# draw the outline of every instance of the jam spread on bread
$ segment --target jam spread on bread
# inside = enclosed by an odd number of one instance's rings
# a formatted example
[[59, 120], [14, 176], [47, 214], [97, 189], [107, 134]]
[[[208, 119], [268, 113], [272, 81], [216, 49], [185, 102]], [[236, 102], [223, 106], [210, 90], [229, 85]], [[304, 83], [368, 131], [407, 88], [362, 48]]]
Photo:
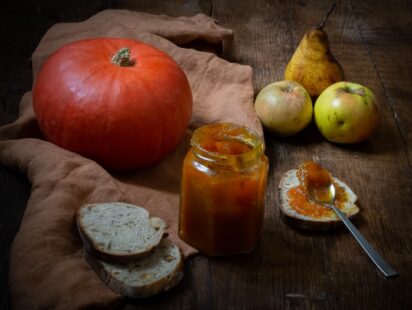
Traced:
[[310, 216], [317, 218], [335, 216], [333, 211], [311, 200], [307, 194], [310, 190], [314, 194], [317, 200], [322, 201], [327, 201], [329, 194], [329, 187], [332, 182], [335, 188], [335, 198], [334, 205], [339, 208], [342, 208], [344, 203], [348, 200], [344, 188], [333, 182], [331, 177], [328, 171], [315, 162], [311, 161], [305, 161], [298, 167], [297, 174], [300, 184], [300, 185], [289, 190], [288, 192], [289, 204], [293, 208], [299, 213], [306, 216]]

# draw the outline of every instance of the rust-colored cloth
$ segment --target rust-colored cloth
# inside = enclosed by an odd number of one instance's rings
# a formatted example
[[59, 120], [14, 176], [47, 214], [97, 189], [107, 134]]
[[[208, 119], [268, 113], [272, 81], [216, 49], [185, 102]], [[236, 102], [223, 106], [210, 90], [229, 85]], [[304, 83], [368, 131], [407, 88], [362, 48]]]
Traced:
[[227, 62], [212, 53], [193, 49], [187, 46], [208, 46], [208, 50], [219, 49], [223, 51], [229, 47], [233, 38], [233, 32], [218, 25], [211, 18], [201, 14], [190, 17], [175, 18], [120, 10], [106, 10], [83, 22], [59, 24], [52, 27], [43, 38], [32, 57], [34, 79], [46, 58], [60, 46], [76, 40], [95, 37], [125, 37], [140, 40], [153, 45], [166, 52], [179, 63], [189, 79], [194, 99], [193, 115], [185, 138], [171, 155], [153, 167], [125, 174], [111, 175], [95, 162], [63, 149], [43, 140], [35, 119], [30, 91], [23, 96], [20, 108], [20, 117], [13, 123], [0, 128], [0, 164], [19, 170], [26, 174], [33, 187], [20, 228], [11, 249], [9, 278], [13, 308], [18, 309], [77, 309], [92, 306], [109, 306], [122, 298], [105, 286], [90, 268], [83, 257], [81, 244], [75, 222], [75, 211], [85, 203], [109, 201], [122, 201], [137, 204], [147, 209], [151, 215], [163, 218], [168, 224], [169, 237], [180, 246], [186, 257], [197, 252], [180, 240], [177, 234], [180, 178], [183, 158], [188, 149], [192, 130], [203, 124], [225, 121], [233, 122], [247, 126], [262, 134], [262, 129], [253, 108], [253, 93], [252, 72], [251, 67]]

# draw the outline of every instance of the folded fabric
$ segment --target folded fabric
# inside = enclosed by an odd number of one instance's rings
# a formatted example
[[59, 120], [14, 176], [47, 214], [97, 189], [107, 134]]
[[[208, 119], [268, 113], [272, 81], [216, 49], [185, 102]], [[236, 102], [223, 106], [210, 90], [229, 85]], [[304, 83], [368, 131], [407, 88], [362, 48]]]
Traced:
[[9, 280], [13, 307], [17, 309], [75, 309], [93, 306], [109, 306], [118, 301], [121, 297], [106, 287], [91, 269], [83, 257], [82, 246], [75, 223], [75, 212], [82, 204], [107, 201], [123, 201], [139, 205], [147, 209], [151, 215], [163, 218], [168, 226], [169, 238], [179, 245], [186, 258], [197, 251], [179, 239], [178, 230], [179, 192], [182, 161], [188, 149], [192, 130], [204, 124], [216, 122], [232, 122], [247, 126], [262, 134], [262, 129], [253, 108], [253, 93], [252, 72], [251, 67], [228, 62], [211, 53], [190, 48], [195, 45], [223, 52], [229, 47], [233, 38], [233, 32], [218, 25], [210, 17], [200, 14], [190, 17], [175, 18], [162, 15], [152, 15], [122, 10], [106, 10], [83, 22], [59, 24], [52, 27], [43, 37], [32, 58], [34, 80], [46, 58], [64, 44], [85, 38], [100, 37], [123, 37], [139, 40], [155, 46], [169, 54], [184, 70], [191, 86], [194, 100], [193, 115], [185, 137], [171, 155], [156, 165], [146, 169], [125, 174], [111, 175], [95, 162], [43, 140], [33, 112], [31, 93], [26, 93], [21, 101], [19, 118], [13, 123], [0, 128], [0, 164], [25, 173], [33, 187], [20, 228], [11, 248]]

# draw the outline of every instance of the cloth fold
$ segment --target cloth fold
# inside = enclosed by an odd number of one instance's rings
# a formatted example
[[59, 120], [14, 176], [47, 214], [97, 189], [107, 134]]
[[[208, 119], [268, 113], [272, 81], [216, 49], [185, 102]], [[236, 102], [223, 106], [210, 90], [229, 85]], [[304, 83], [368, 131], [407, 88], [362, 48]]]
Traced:
[[192, 89], [194, 101], [193, 114], [187, 133], [173, 153], [154, 166], [138, 171], [115, 175], [110, 174], [93, 161], [43, 140], [33, 112], [31, 92], [26, 93], [21, 101], [19, 118], [13, 123], [0, 128], [0, 164], [25, 173], [32, 186], [31, 193], [21, 225], [11, 248], [9, 280], [13, 307], [17, 309], [78, 309], [93, 306], [109, 306], [118, 301], [121, 297], [106, 287], [89, 267], [83, 257], [82, 246], [75, 224], [75, 211], [85, 203], [109, 201], [122, 201], [137, 204], [147, 209], [151, 215], [163, 218], [168, 225], [169, 238], [178, 244], [186, 257], [197, 252], [178, 238], [178, 224], [179, 194], [182, 161], [188, 149], [192, 130], [204, 124], [216, 122], [232, 122], [250, 127], [262, 135], [262, 128], [253, 108], [253, 93], [252, 72], [251, 67], [228, 62], [211, 53], [183, 47], [201, 41], [206, 47], [212, 45], [225, 49], [231, 45], [233, 32], [215, 24], [212, 18], [202, 14], [191, 17], [172, 17], [119, 10], [106, 10], [80, 23], [57, 24], [46, 33], [32, 57], [34, 79], [47, 57], [62, 45], [81, 39], [96, 37], [124, 37], [139, 40], [155, 46], [169, 54], [182, 68], [186, 74]]

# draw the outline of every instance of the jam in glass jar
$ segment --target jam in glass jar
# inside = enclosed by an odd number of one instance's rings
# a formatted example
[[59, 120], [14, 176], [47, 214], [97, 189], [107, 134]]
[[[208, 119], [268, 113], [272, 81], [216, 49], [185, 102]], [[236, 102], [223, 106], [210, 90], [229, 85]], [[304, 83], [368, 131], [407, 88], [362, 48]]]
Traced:
[[204, 254], [210, 256], [246, 253], [252, 251], [259, 237], [261, 231], [264, 213], [264, 205], [268, 168], [268, 160], [264, 153], [264, 143], [260, 136], [248, 128], [230, 123], [218, 123], [201, 127], [194, 132], [191, 141], [191, 147], [184, 160], [183, 167], [179, 220], [179, 234], [180, 238]]

